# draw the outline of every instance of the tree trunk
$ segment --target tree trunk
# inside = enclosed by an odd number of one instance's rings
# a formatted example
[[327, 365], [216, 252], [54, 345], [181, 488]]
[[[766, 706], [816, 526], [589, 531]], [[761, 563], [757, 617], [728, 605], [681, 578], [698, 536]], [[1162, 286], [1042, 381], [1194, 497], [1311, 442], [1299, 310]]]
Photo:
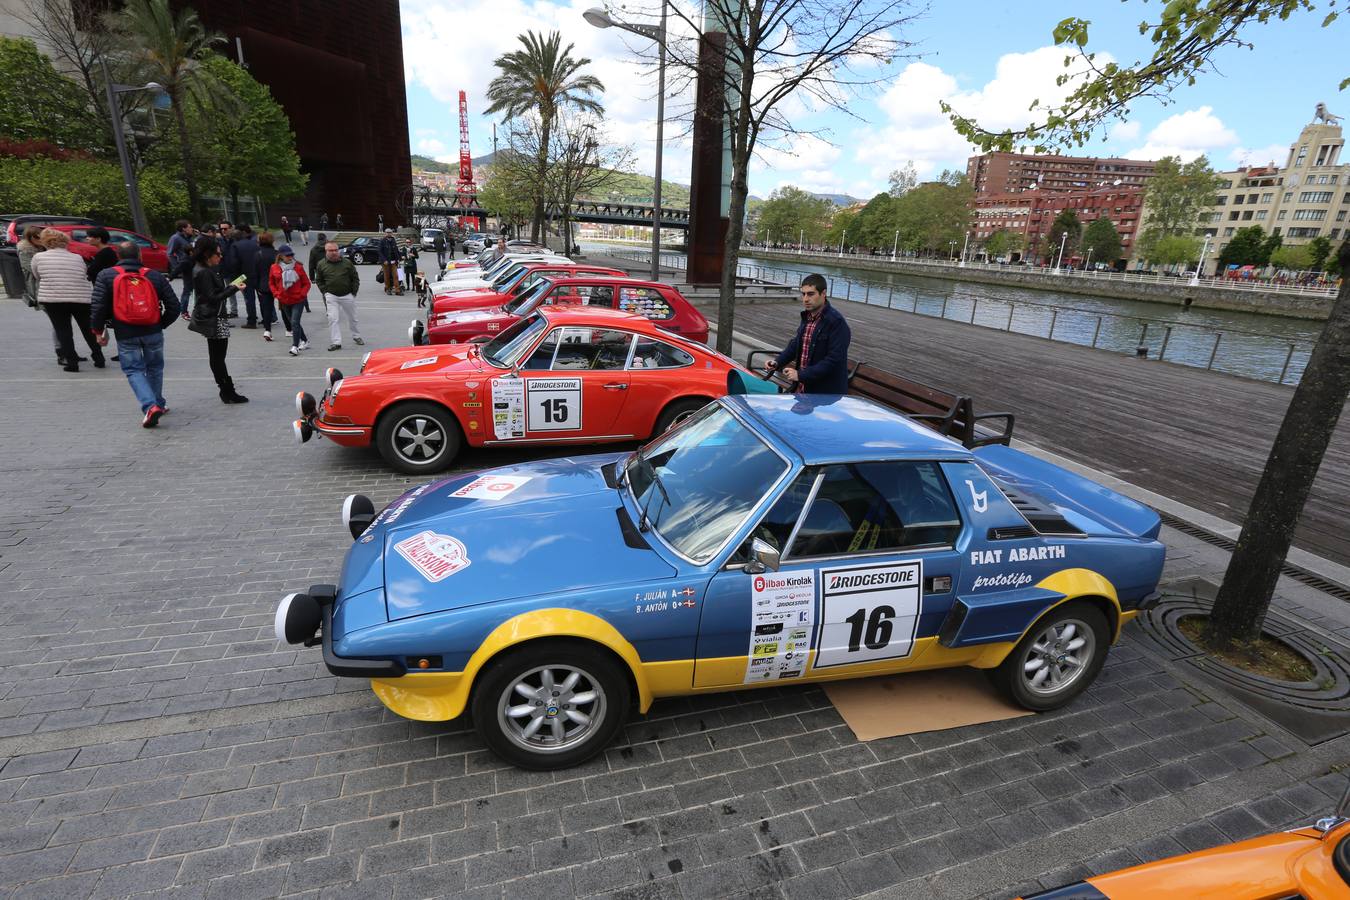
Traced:
[[242, 218], [239, 200], [239, 184], [230, 184], [230, 197], [232, 209], [232, 215], [234, 223], [239, 223]]
[[734, 152], [729, 209], [729, 217], [719, 295], [716, 350], [724, 355], [731, 356], [734, 330], [735, 292], [739, 259], [739, 249], [744, 230], [744, 212], [748, 189], [747, 169], [748, 157], [742, 161], [740, 152]]
[[547, 115], [541, 110], [541, 124], [540, 145], [537, 161], [536, 189], [533, 220], [531, 228], [531, 240], [538, 242], [544, 234], [545, 212], [545, 202], [544, 189], [548, 168], [548, 153], [551, 136], [552, 117]]
[[[1350, 280], [1344, 280], [1341, 285], [1327, 321], [1289, 405], [1256, 490], [1204, 634], [1205, 643], [1216, 649], [1258, 637], [1304, 506], [1350, 390]], [[1343, 268], [1350, 266], [1350, 240], [1343, 243], [1337, 255]]]
[[195, 168], [191, 153], [191, 143], [182, 103], [181, 88], [176, 87], [168, 92], [176, 121], [184, 174], [184, 179], [189, 199], [189, 207], [195, 223], [200, 226], [203, 222], [203, 213], [200, 196], [196, 180]]

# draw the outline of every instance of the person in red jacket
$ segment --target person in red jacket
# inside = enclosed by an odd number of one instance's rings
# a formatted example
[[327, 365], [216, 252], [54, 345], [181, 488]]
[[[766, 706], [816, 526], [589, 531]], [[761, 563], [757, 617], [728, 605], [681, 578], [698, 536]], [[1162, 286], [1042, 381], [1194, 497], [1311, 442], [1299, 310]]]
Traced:
[[305, 302], [310, 285], [310, 281], [302, 266], [295, 258], [293, 248], [287, 243], [277, 249], [277, 259], [269, 271], [269, 285], [275, 298], [288, 312], [282, 317], [291, 323], [292, 345], [288, 352], [294, 357], [309, 346], [301, 322]]

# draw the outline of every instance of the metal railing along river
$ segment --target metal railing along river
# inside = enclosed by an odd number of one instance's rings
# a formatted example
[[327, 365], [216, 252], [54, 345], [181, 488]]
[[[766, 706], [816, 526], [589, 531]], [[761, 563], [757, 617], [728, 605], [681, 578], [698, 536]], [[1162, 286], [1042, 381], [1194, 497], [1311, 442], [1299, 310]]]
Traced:
[[[897, 291], [895, 283], [829, 275], [831, 298], [854, 301], [1068, 343], [1285, 384], [1297, 384], [1315, 343], [1308, 340], [1287, 340], [1274, 335], [1233, 328], [1218, 329], [1164, 318], [1113, 313], [1069, 305], [962, 295], [922, 296], [915, 292]], [[796, 284], [803, 271], [742, 260], [737, 271], [741, 277], [772, 284]], [[609, 255], [644, 263], [650, 261], [650, 251], [607, 249]], [[662, 254], [661, 266], [679, 270], [687, 267], [683, 254]]]

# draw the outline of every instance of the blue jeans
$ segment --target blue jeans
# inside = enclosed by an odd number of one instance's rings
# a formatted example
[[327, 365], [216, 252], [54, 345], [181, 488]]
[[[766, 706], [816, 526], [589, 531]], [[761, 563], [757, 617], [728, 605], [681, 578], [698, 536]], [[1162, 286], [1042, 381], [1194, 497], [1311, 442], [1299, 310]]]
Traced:
[[180, 313], [185, 316], [190, 314], [190, 302], [193, 291], [193, 282], [190, 275], [184, 275], [182, 281], [183, 285], [180, 297]]
[[306, 306], [302, 303], [283, 308], [289, 309], [289, 323], [292, 334], [292, 346], [297, 348], [302, 341], [308, 341], [302, 325], [301, 320]]
[[247, 319], [247, 324], [256, 324], [257, 320], [256, 289], [251, 283], [244, 287], [242, 291], [246, 309]]
[[155, 405], [166, 408], [167, 404], [162, 394], [164, 363], [164, 335], [160, 332], [142, 337], [118, 339], [119, 362], [144, 413]]

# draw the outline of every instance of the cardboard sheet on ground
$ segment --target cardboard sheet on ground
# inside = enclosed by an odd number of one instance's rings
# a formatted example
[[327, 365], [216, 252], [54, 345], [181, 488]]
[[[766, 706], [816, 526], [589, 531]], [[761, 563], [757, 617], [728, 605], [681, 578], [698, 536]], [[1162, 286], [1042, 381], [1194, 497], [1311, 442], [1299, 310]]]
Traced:
[[1030, 711], [1014, 705], [1000, 696], [982, 672], [966, 667], [833, 682], [825, 685], [825, 692], [859, 741], [867, 741], [894, 736], [947, 729], [1031, 715]]

